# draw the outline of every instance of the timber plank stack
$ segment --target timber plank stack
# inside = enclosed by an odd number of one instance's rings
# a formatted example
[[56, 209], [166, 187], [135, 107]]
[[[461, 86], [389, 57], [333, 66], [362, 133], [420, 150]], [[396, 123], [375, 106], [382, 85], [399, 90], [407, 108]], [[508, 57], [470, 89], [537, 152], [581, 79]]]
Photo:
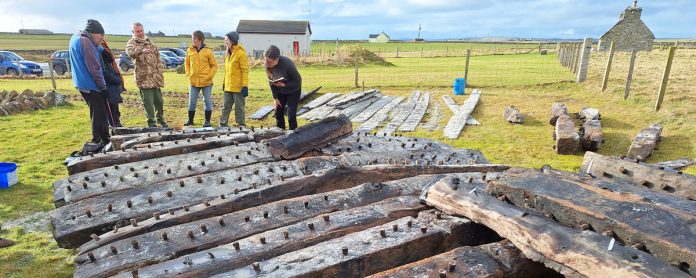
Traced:
[[[609, 277], [689, 277], [696, 262], [696, 205], [693, 201], [696, 177], [627, 160], [615, 160], [589, 152], [580, 174], [544, 168], [540, 171], [492, 164], [479, 151], [459, 149], [427, 139], [353, 132], [350, 116], [344, 114], [309, 124], [289, 133], [263, 128], [187, 130], [131, 130], [120, 139], [130, 157], [119, 151], [84, 157], [82, 161], [99, 158], [97, 166], [73, 174], [54, 183], [55, 210], [50, 214], [56, 240], [63, 248], [76, 248], [75, 277], [394, 277], [557, 277], [568, 276]], [[367, 121], [384, 110], [374, 104], [398, 106], [395, 96], [363, 103], [364, 111], [349, 113]], [[411, 128], [427, 103], [420, 92], [407, 101], [415, 116], [401, 116]], [[184, 143], [196, 143], [200, 150], [160, 152], [161, 156], [149, 157], [143, 154]], [[347, 104], [343, 98], [332, 104]], [[366, 96], [351, 95], [352, 100]]]

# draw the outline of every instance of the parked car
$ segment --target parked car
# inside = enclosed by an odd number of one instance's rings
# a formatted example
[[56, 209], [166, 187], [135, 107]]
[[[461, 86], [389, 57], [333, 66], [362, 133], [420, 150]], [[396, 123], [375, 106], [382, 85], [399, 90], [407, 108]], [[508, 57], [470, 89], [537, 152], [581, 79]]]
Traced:
[[69, 58], [70, 58], [68, 50], [58, 50], [60, 51], [55, 51], [50, 57], [53, 66], [53, 70], [59, 75], [63, 75], [67, 72], [69, 68], [70, 62]]
[[[43, 76], [43, 71], [38, 63], [26, 60], [20, 56], [15, 53], [8, 51], [0, 51], [0, 66], [7, 75], [19, 75], [20, 69], [23, 74], [31, 75]], [[18, 61], [19, 63], [19, 69], [18, 66]]]
[[121, 71], [125, 72], [133, 68], [134, 68], [134, 66], [131, 59], [128, 55], [127, 52], [124, 51], [120, 53], [119, 60], [119, 67], [121, 70]]
[[186, 51], [180, 48], [162, 47], [164, 48], [160, 48], [160, 51], [168, 51], [173, 52], [177, 56], [183, 58], [181, 59], [185, 58], [186, 54]]
[[179, 63], [178, 58], [170, 57], [162, 52], [160, 52], [160, 57], [166, 69], [173, 68], [174, 68], [179, 65], [177, 64]]
[[183, 64], [185, 60], [185, 57], [180, 57], [178, 56], [174, 53], [170, 51], [165, 51], [163, 50], [159, 52], [162, 53], [167, 56], [176, 60], [177, 63], [176, 66]]

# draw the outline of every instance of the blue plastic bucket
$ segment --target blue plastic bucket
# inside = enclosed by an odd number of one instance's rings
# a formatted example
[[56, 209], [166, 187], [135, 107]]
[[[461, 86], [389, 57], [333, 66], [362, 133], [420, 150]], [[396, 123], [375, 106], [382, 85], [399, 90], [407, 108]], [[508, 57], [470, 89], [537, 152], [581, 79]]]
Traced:
[[0, 163], [0, 189], [7, 189], [11, 186], [17, 183], [18, 183], [18, 179], [16, 171], [17, 167], [18, 166], [14, 163]]
[[463, 78], [456, 78], [454, 81], [454, 95], [463, 95], [465, 94], [466, 80]]

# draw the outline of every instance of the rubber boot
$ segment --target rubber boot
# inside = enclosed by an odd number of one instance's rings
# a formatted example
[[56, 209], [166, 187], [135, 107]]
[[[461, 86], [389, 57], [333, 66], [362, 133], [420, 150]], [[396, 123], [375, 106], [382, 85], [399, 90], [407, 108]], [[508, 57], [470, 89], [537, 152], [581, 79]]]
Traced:
[[210, 121], [211, 119], [212, 111], [205, 111], [205, 121], [203, 125], [203, 127], [211, 127]]
[[189, 111], [188, 114], [188, 120], [185, 124], [184, 122], [184, 126], [192, 126], [193, 124], [194, 119], [195, 111]]

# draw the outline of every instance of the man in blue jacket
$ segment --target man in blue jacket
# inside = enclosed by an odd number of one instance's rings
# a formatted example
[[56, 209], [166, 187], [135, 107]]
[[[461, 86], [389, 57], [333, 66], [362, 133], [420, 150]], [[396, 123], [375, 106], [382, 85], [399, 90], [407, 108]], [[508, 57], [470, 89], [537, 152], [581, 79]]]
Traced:
[[73, 83], [89, 106], [91, 123], [92, 137], [91, 142], [106, 145], [109, 141], [109, 134], [107, 118], [107, 89], [103, 71], [102, 58], [98, 48], [104, 38], [104, 30], [102, 26], [98, 21], [90, 19], [87, 22], [85, 29], [80, 31], [72, 36], [69, 43], [70, 58]]

